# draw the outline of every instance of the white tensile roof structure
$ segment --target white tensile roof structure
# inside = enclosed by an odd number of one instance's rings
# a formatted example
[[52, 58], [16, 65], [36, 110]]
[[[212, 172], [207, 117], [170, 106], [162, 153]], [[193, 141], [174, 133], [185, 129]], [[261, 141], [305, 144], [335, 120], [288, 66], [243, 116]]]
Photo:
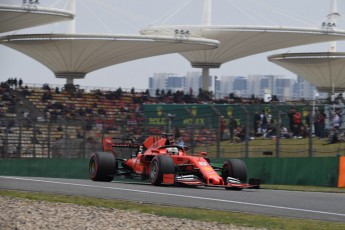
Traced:
[[[106, 67], [117, 64], [138, 59], [154, 56], [172, 53], [196, 50], [213, 49], [218, 47], [219, 41], [203, 38], [185, 38], [173, 36], [159, 35], [127, 35], [79, 34], [74, 34], [74, 23], [70, 22], [70, 34], [35, 34], [9, 35], [0, 37], [0, 44], [7, 46], [29, 56], [47, 67], [59, 78], [67, 78], [67, 84], [73, 84], [73, 79], [77, 79], [84, 78], [87, 73]], [[74, 18], [75, 2], [74, 0], [70, 0], [69, 5], [70, 11], [41, 7], [36, 4], [10, 5], [0, 5], [0, 33], [66, 20], [70, 20]]]
[[203, 89], [208, 91], [208, 84], [209, 68], [219, 68], [224, 63], [251, 55], [274, 50], [290, 47], [345, 39], [345, 31], [327, 27], [323, 28], [298, 28], [294, 27], [266, 26], [232, 26], [210, 25], [174, 25], [170, 26], [152, 26], [145, 29], [141, 30], [141, 34], [152, 35], [170, 35], [177, 34], [181, 36], [194, 37], [203, 37], [220, 41], [220, 45], [217, 49], [211, 50], [203, 50], [179, 53], [189, 61], [193, 67], [203, 68]]
[[[142, 58], [171, 53], [179, 53], [189, 61], [195, 67], [203, 69], [203, 89], [208, 90], [209, 68], [218, 68], [224, 63], [255, 54], [290, 47], [345, 39], [345, 31], [333, 27], [311, 28], [282, 27], [278, 26], [245, 26], [211, 25], [211, 0], [204, 0], [204, 10], [203, 25], [186, 25], [152, 26], [141, 31], [141, 35], [113, 35], [91, 34], [73, 34], [73, 23], [70, 24], [71, 34], [43, 34], [11, 35], [0, 37], [0, 44], [7, 46], [27, 55], [41, 63], [55, 73], [56, 77], [67, 79], [67, 84], [72, 84], [74, 78], [83, 78], [88, 73], [102, 68], [121, 63]], [[28, 4], [17, 6], [0, 5], [0, 33], [60, 21], [74, 19], [75, 0], [69, 1], [71, 11], [60, 10]]]
[[26, 5], [0, 5], [0, 33], [3, 33], [42, 25], [63, 21], [71, 20], [74, 18], [74, 14], [72, 12], [65, 10], [43, 7], [35, 5], [28, 4]]
[[[332, 94], [336, 92], [340, 92], [345, 90], [345, 52], [336, 52], [336, 42], [334, 41], [330, 43], [329, 52], [298, 53], [294, 53], [278, 54], [269, 56], [268, 60], [289, 70], [315, 85], [318, 91], [325, 92]], [[337, 0], [331, 0], [331, 12], [328, 16], [328, 20], [323, 23], [325, 28], [335, 28], [336, 24], [336, 20], [340, 15], [337, 10]]]
[[84, 34], [32, 34], [30, 35], [11, 35], [0, 37], [0, 44], [7, 46], [31, 57], [44, 65], [52, 71], [59, 78], [67, 78], [67, 84], [73, 84], [73, 79], [83, 78], [88, 73], [105, 67], [133, 60], [164, 54], [196, 50], [213, 49], [218, 47], [219, 41], [202, 38], [183, 38], [174, 36], [154, 35], [106, 35]]
[[268, 57], [268, 60], [293, 72], [315, 85], [319, 92], [325, 92], [333, 94], [336, 92], [343, 92], [345, 89], [345, 52], [320, 52], [318, 53], [291, 53], [272, 55]]

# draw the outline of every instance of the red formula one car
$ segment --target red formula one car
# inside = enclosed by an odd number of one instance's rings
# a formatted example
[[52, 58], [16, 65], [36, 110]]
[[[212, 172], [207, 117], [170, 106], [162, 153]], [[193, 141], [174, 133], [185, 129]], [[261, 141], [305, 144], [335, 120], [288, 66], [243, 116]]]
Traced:
[[108, 137], [102, 139], [103, 152], [96, 152], [91, 155], [89, 162], [89, 177], [95, 181], [112, 181], [115, 176], [122, 176], [126, 178], [135, 178], [148, 181], [154, 185], [162, 185], [160, 184], [173, 185], [205, 186], [222, 187], [226, 189], [233, 189], [240, 190], [244, 188], [258, 188], [259, 184], [251, 185], [247, 183], [247, 171], [245, 163], [239, 159], [230, 159], [225, 161], [222, 167], [212, 166], [209, 159], [206, 156], [206, 152], [201, 152], [197, 155], [186, 155], [187, 148], [175, 144], [169, 140], [167, 136], [163, 137], [151, 136], [144, 141], [143, 145], [136, 144], [133, 140], [124, 140]]

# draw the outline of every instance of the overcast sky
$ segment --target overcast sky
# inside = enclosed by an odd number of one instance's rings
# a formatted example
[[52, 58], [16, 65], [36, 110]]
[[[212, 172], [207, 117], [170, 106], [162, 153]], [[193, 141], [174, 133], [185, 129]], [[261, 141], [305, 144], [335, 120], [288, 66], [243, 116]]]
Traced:
[[[76, 33], [139, 34], [139, 30], [151, 25], [190, 25], [201, 24], [202, 16], [203, 0], [77, 0], [76, 15]], [[213, 0], [212, 11], [212, 25], [259, 25], [282, 26], [319, 27], [330, 12], [331, 0]], [[128, 88], [144, 89], [148, 88], [148, 79], [155, 73], [167, 72], [185, 76], [187, 72], [201, 71], [200, 69], [192, 68], [189, 62], [178, 54], [168, 54], [119, 64], [89, 73], [84, 79], [78, 79], [73, 82], [82, 86], [99, 87]], [[296, 75], [268, 61], [267, 55], [289, 52], [328, 52], [329, 43], [324, 43], [315, 45], [303, 46], [273, 51], [244, 58], [223, 64], [220, 69], [210, 69], [210, 75], [219, 77], [233, 75], [245, 76], [251, 74], [270, 74], [290, 76]], [[23, 79], [24, 83], [33, 83], [42, 84], [46, 83], [64, 85], [66, 80], [56, 78], [50, 70], [38, 62], [25, 55], [4, 46], [0, 45], [0, 82], [14, 77]], [[63, 22], [2, 34], [62, 33], [67, 33], [67, 22]], [[345, 29], [345, 0], [338, 0], [338, 11], [341, 15], [337, 24], [339, 29]], [[40, 5], [65, 9], [67, 0], [40, 0]], [[0, 0], [0, 4], [21, 4], [23, 0]], [[337, 51], [345, 53], [345, 42], [337, 42]]]

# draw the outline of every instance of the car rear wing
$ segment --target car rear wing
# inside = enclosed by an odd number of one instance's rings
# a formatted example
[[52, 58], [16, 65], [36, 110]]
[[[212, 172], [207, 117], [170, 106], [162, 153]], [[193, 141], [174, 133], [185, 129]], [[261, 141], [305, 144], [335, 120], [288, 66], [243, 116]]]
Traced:
[[134, 142], [136, 141], [132, 138], [126, 138], [128, 139], [120, 138], [106, 137], [102, 139], [102, 143], [103, 151], [106, 152], [113, 152], [113, 148], [117, 148], [115, 147], [122, 148], [129, 148], [139, 150], [140, 146], [140, 145]]

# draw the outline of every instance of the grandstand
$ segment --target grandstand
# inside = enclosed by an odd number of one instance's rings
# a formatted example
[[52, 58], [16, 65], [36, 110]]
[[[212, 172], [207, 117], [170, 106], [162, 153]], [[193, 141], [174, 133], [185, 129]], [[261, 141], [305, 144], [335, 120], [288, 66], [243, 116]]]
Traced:
[[[45, 84], [40, 87], [30, 87], [26, 86], [14, 88], [4, 81], [1, 85], [1, 95], [3, 102], [1, 109], [2, 122], [1, 127], [1, 136], [2, 140], [6, 140], [6, 144], [2, 143], [3, 151], [2, 155], [8, 154], [10, 155], [5, 157], [60, 157], [64, 155], [54, 150], [54, 145], [62, 139], [91, 141], [95, 139], [98, 143], [103, 135], [108, 135], [122, 137], [131, 136], [138, 140], [142, 140], [145, 135], [154, 134], [158, 135], [165, 131], [159, 127], [152, 127], [144, 130], [144, 117], [142, 113], [142, 104], [157, 103], [161, 101], [167, 102], [173, 100], [171, 96], [163, 98], [158, 98], [150, 97], [147, 92], [140, 92], [136, 93], [133, 89], [129, 92], [124, 91], [120, 88], [115, 91], [104, 91], [97, 89], [86, 92], [81, 89], [50, 88], [48, 84]], [[68, 157], [80, 157], [81, 153], [75, 153]], [[189, 135], [184, 135], [188, 144], [190, 138]], [[72, 152], [70, 143], [68, 145], [68, 150]], [[74, 144], [75, 148], [79, 149], [81, 147]]]
[[[278, 143], [279, 136], [255, 136], [252, 125], [255, 110], [264, 110], [270, 113], [274, 121], [280, 121], [271, 124], [277, 129], [287, 122], [286, 112], [292, 105], [297, 107], [305, 117], [312, 108], [312, 103], [306, 101], [302, 102], [273, 102], [265, 103], [261, 100], [256, 98], [231, 98], [227, 97], [217, 100], [205, 97], [205, 92], [200, 90], [198, 97], [181, 92], [161, 94], [152, 96], [147, 92], [136, 92], [132, 89], [127, 91], [121, 89], [109, 90], [94, 89], [89, 91], [80, 88], [52, 87], [47, 84], [39, 86], [15, 85], [9, 80], [0, 84], [1, 95], [0, 114], [1, 118], [0, 133], [0, 157], [7, 158], [25, 158], [29, 157], [58, 158], [87, 158], [91, 152], [101, 150], [101, 137], [110, 136], [124, 138], [132, 137], [140, 144], [148, 135], [160, 135], [165, 132], [174, 132], [176, 138], [191, 147], [191, 151], [199, 149], [209, 152], [214, 156], [261, 156], [262, 152], [273, 151], [282, 153], [291, 151], [288, 145], [284, 146], [283, 139]], [[302, 154], [321, 156], [329, 154], [333, 155], [343, 151], [342, 142], [337, 143], [332, 150], [327, 149], [322, 153], [322, 145], [327, 142], [327, 138], [315, 140], [310, 150], [306, 142], [315, 139], [307, 123], [303, 137], [306, 141], [293, 144], [297, 149], [292, 151], [298, 156]], [[250, 131], [244, 132], [241, 140], [229, 144], [229, 116], [233, 116], [242, 127]], [[325, 110], [328, 115], [337, 107], [340, 111], [344, 106], [341, 101], [333, 104], [318, 102], [317, 107]], [[225, 126], [221, 138], [219, 118], [224, 117]], [[163, 108], [160, 115], [154, 115], [160, 112], [156, 108]], [[261, 142], [250, 141], [255, 138]]]

